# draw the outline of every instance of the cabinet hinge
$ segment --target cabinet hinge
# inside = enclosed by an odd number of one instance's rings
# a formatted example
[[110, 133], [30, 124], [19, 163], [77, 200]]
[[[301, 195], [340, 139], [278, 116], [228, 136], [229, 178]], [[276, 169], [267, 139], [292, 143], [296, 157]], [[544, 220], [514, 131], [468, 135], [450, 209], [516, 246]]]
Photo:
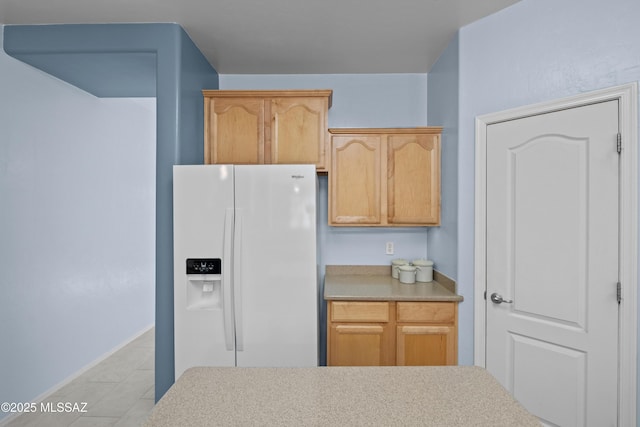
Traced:
[[619, 305], [621, 303], [622, 295], [621, 283], [619, 282], [617, 282], [616, 287], [617, 297], [617, 301]]
[[487, 297], [487, 292], [485, 289], [484, 294], [484, 298], [486, 301]]
[[618, 133], [617, 136], [617, 150], [618, 154], [621, 154], [622, 148], [622, 138], [621, 133]]

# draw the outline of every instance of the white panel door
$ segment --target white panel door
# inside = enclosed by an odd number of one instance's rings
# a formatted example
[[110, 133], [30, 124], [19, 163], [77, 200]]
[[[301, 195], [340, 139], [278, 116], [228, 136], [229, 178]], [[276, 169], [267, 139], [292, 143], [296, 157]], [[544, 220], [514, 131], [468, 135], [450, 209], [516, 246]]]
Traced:
[[617, 422], [618, 358], [618, 304], [617, 300], [619, 211], [619, 156], [616, 149], [618, 129], [618, 101], [610, 101], [489, 125], [487, 129], [487, 248], [486, 367], [529, 410], [549, 426], [615, 426]]
[[234, 287], [236, 322], [237, 366], [289, 367], [318, 366], [318, 319], [316, 241], [316, 173], [314, 165], [240, 165], [235, 167], [236, 199], [236, 211], [234, 253]]

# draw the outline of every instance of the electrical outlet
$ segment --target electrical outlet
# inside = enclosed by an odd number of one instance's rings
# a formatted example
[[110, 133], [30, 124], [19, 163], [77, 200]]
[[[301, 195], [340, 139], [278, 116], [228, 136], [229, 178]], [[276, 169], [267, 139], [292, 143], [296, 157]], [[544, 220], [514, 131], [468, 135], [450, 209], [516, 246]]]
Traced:
[[392, 242], [387, 242], [386, 245], [386, 254], [389, 255], [393, 255], [394, 253], [394, 243]]

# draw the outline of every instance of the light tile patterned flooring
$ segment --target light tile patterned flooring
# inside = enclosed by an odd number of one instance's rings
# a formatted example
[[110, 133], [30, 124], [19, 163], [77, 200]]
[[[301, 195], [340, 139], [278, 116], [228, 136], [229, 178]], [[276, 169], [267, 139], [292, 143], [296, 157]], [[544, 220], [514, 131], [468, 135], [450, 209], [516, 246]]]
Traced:
[[[12, 420], [6, 426], [13, 427], [78, 427], [101, 426], [126, 426], [136, 427], [142, 425], [154, 406], [154, 329], [152, 328], [103, 361], [46, 398], [44, 402], [54, 402], [54, 407], [59, 402], [81, 403], [86, 402], [86, 413], [70, 412], [24, 414]], [[38, 403], [38, 409], [42, 406]]]

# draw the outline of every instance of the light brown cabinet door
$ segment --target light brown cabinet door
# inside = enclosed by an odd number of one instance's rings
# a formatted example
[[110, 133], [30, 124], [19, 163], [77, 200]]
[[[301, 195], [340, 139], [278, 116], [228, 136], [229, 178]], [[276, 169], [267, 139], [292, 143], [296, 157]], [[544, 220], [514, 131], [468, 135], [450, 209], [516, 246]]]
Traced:
[[441, 127], [416, 128], [330, 128], [332, 144], [330, 154], [332, 161], [329, 176], [329, 224], [335, 226], [431, 226], [440, 224], [440, 143]]
[[440, 221], [440, 149], [439, 136], [433, 135], [389, 135], [387, 142], [387, 197], [388, 219], [389, 224], [414, 224], [437, 225]]
[[457, 303], [453, 302], [396, 302], [397, 320], [396, 334], [397, 350], [396, 359], [398, 365], [457, 365]]
[[318, 171], [323, 172], [328, 170], [328, 148], [329, 144], [328, 121], [328, 110], [331, 104], [332, 90], [203, 90], [204, 104], [204, 150], [205, 164], [315, 164]]
[[385, 301], [330, 301], [328, 307], [328, 333], [327, 366], [382, 366], [395, 364], [395, 349], [394, 332], [392, 322], [395, 312], [395, 307], [392, 303]]
[[409, 301], [402, 302], [397, 302], [397, 319], [398, 323], [410, 323], [412, 322], [426, 324], [453, 325], [457, 324], [457, 302], [431, 302]]
[[382, 216], [381, 207], [381, 149], [379, 136], [364, 136], [360, 137], [342, 136], [333, 136], [332, 141], [332, 165], [329, 177], [329, 220], [330, 224], [362, 224], [373, 225], [380, 224]]
[[331, 301], [329, 308], [329, 320], [335, 322], [349, 322], [362, 323], [366, 322], [377, 323], [388, 323], [392, 317], [392, 310], [393, 304], [386, 301]]
[[327, 366], [383, 366], [394, 365], [402, 366], [457, 365], [457, 302], [428, 302], [406, 301], [401, 302], [383, 301], [330, 301], [328, 305], [328, 321]]
[[209, 117], [205, 119], [205, 135], [208, 139], [205, 143], [205, 163], [224, 164], [264, 164], [264, 151], [265, 137], [264, 130], [265, 112], [264, 101], [241, 98], [236, 99], [232, 98], [205, 98], [205, 102], [210, 103], [204, 107], [209, 113]]
[[394, 365], [392, 346], [392, 333], [388, 325], [378, 324], [332, 324], [329, 333], [330, 340], [328, 362], [328, 366], [383, 366]]
[[456, 349], [455, 342], [456, 338], [455, 327], [449, 326], [423, 325], [397, 325], [397, 365], [404, 366], [445, 365], [455, 365], [457, 361]]
[[318, 169], [326, 169], [325, 156], [328, 137], [327, 132], [327, 117], [328, 102], [327, 98], [273, 98], [271, 102], [271, 134], [269, 151], [271, 157], [270, 162], [274, 164], [316, 164]]

